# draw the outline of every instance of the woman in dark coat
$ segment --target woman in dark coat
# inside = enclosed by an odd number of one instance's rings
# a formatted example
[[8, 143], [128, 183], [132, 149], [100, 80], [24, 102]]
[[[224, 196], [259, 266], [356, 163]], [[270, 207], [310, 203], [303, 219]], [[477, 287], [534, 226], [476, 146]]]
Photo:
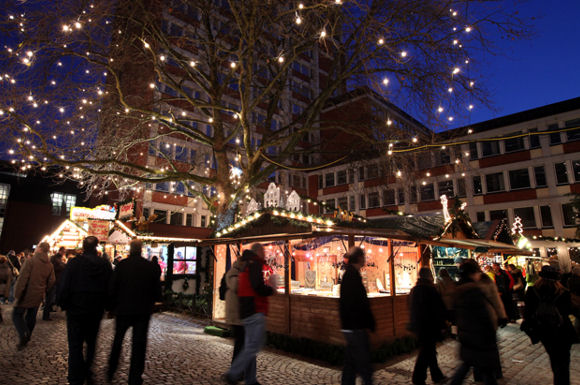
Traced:
[[456, 292], [457, 296], [455, 302], [455, 313], [458, 330], [458, 339], [460, 343], [460, 356], [462, 363], [454, 375], [450, 385], [458, 385], [462, 383], [470, 368], [474, 367], [480, 373], [485, 385], [496, 385], [495, 368], [497, 364], [497, 350], [496, 333], [493, 321], [487, 306], [485, 295], [478, 282], [482, 273], [477, 263], [473, 260], [467, 260], [460, 265], [460, 280]]
[[410, 297], [410, 328], [418, 336], [419, 350], [413, 373], [412, 382], [415, 385], [424, 385], [427, 375], [427, 368], [429, 368], [433, 382], [439, 383], [447, 379], [438, 366], [436, 348], [436, 343], [442, 339], [443, 335], [442, 331], [446, 328], [445, 317], [446, 309], [442, 299], [433, 282], [433, 277], [429, 268], [421, 268], [419, 272], [419, 278], [415, 287], [411, 290]]
[[[524, 317], [522, 328], [531, 336], [533, 344], [541, 341], [549, 356], [555, 385], [570, 385], [570, 353], [571, 345], [580, 341], [568, 316], [572, 310], [570, 293], [559, 281], [559, 272], [551, 266], [543, 266], [538, 281], [526, 291]], [[541, 306], [542, 310], [538, 310]]]

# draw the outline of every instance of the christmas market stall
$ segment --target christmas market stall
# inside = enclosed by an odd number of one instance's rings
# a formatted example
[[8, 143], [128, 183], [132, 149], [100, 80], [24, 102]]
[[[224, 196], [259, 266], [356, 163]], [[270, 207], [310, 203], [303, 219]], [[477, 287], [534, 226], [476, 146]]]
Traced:
[[214, 268], [212, 317], [215, 322], [223, 322], [225, 317], [225, 302], [219, 299], [219, 287], [222, 276], [241, 253], [255, 242], [261, 243], [265, 249], [268, 270], [265, 275], [276, 273], [279, 277], [277, 288], [278, 294], [270, 298], [270, 309], [268, 317], [268, 330], [277, 333], [337, 344], [343, 343], [338, 312], [339, 291], [345, 252], [354, 245], [365, 249], [367, 257], [366, 265], [361, 271], [373, 311], [377, 321], [377, 329], [372, 338], [373, 343], [379, 344], [408, 334], [406, 326], [409, 319], [407, 302], [410, 289], [416, 283], [420, 253], [420, 247], [417, 239], [400, 230], [372, 228], [360, 218], [349, 222], [303, 214], [298, 211], [300, 204], [292, 204], [294, 191], [285, 205], [265, 202], [266, 209], [257, 211], [257, 204], [253, 201], [245, 215], [232, 225], [216, 233], [216, 238], [213, 242], [216, 261]]

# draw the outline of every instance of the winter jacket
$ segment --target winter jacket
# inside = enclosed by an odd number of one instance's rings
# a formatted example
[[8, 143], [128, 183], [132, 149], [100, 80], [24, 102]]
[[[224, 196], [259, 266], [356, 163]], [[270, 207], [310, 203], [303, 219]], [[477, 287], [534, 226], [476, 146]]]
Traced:
[[38, 248], [31, 259], [27, 260], [22, 267], [20, 274], [15, 284], [14, 293], [16, 299], [15, 306], [18, 307], [30, 308], [37, 307], [41, 304], [47, 290], [51, 288], [55, 281], [54, 269], [49, 260], [47, 253]]
[[485, 295], [478, 283], [469, 280], [465, 280], [460, 282], [457, 288], [457, 294], [455, 302], [455, 313], [458, 330], [458, 338], [461, 345], [460, 350], [460, 357], [464, 362], [484, 367], [494, 367], [497, 363], [497, 352], [496, 333]]
[[548, 330], [540, 328], [536, 331], [538, 338], [544, 343], [545, 341], [552, 342], [556, 340], [564, 342], [575, 343], [579, 343], [579, 338], [570, 320], [569, 316], [572, 312], [571, 298], [569, 290], [565, 289], [558, 293], [554, 292], [552, 288], [546, 285], [542, 285], [539, 289], [537, 286], [529, 287], [526, 293], [525, 299], [524, 320], [521, 328], [525, 328], [524, 324], [532, 323], [537, 327], [535, 323], [535, 317], [540, 301], [550, 302], [554, 302], [555, 305], [562, 318], [562, 326], [554, 330], [552, 329]]
[[339, 311], [341, 323], [341, 328], [345, 330], [370, 329], [371, 331], [375, 331], [375, 320], [371, 310], [365, 287], [364, 287], [360, 273], [356, 268], [347, 263], [340, 288]]
[[56, 254], [51, 257], [51, 262], [53, 265], [54, 270], [55, 274], [56, 283], [58, 284], [59, 281], [61, 276], [65, 269], [66, 265], [63, 261], [63, 257], [59, 254]]
[[226, 304], [226, 323], [230, 325], [241, 325], [239, 313], [240, 312], [238, 296], [238, 280], [239, 274], [246, 268], [246, 263], [239, 260], [233, 263], [233, 265], [230, 270], [226, 274], [226, 285], [227, 289], [225, 298]]
[[16, 272], [20, 272], [22, 266], [20, 262], [18, 257], [14, 254], [10, 254], [8, 255], [9, 263], [18, 271]]
[[504, 294], [509, 292], [510, 282], [510, 278], [504, 270], [500, 270], [499, 274], [495, 274], [495, 283], [496, 281], [497, 288], [500, 294]]
[[432, 281], [429, 280], [419, 279], [415, 287], [411, 290], [409, 298], [410, 304], [410, 328], [418, 337], [420, 341], [438, 341], [442, 339], [442, 331], [446, 326], [445, 322], [446, 318], [446, 308], [440, 295]]
[[112, 270], [110, 263], [97, 255], [86, 252], [74, 258], [68, 262], [57, 287], [57, 304], [70, 315], [77, 315], [102, 314], [107, 303], [107, 293], [108, 285]]
[[4, 262], [3, 264], [0, 264], [0, 296], [8, 298], [9, 296], [12, 279], [12, 270], [8, 262]]
[[111, 308], [114, 314], [119, 315], [146, 315], [152, 313], [155, 302], [161, 300], [161, 290], [159, 269], [151, 262], [136, 254], [129, 257], [119, 262], [113, 273], [110, 284], [109, 291], [111, 303]]
[[455, 294], [457, 283], [450, 278], [441, 279], [443, 278], [438, 278], [436, 287], [440, 295], [447, 310], [451, 311], [453, 308], [453, 303]]
[[274, 289], [264, 283], [263, 268], [264, 263], [257, 255], [249, 250], [247, 250], [242, 253], [241, 261], [246, 263], [245, 269], [238, 274], [238, 287], [239, 313], [240, 319], [246, 318], [256, 313], [261, 313], [268, 314], [268, 296], [273, 295]]
[[507, 315], [502, 301], [496, 286], [495, 282], [486, 274], [482, 274], [480, 280], [478, 284], [485, 296], [486, 300], [487, 300], [485, 304], [487, 308], [489, 313], [495, 330], [497, 330], [499, 320], [507, 320]]

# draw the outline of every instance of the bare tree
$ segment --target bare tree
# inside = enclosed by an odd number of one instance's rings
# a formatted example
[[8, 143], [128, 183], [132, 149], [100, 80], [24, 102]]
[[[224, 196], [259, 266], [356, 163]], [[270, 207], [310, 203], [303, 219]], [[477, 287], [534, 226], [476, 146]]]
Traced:
[[[133, 194], [142, 191], [145, 183], [179, 182], [191, 193], [202, 198], [213, 211], [223, 214], [254, 186], [263, 181], [282, 164], [294, 165], [296, 153], [316, 154], [319, 145], [316, 134], [305, 144], [304, 135], [320, 131], [320, 114], [330, 98], [355, 87], [366, 86], [388, 100], [403, 100], [422, 121], [429, 122], [443, 103], [449, 116], [465, 110], [466, 100], [487, 102], [485, 90], [468, 75], [470, 52], [491, 47], [485, 33], [494, 30], [515, 38], [525, 31], [519, 20], [507, 12], [503, 2], [475, 1], [373, 0], [359, 1], [290, 1], [162, 0], [25, 2], [7, 0], [0, 28], [7, 41], [1, 55], [0, 123], [11, 161], [23, 169], [61, 165], [67, 175], [95, 192], [118, 191]], [[338, 123], [325, 122], [324, 128], [346, 129]]]

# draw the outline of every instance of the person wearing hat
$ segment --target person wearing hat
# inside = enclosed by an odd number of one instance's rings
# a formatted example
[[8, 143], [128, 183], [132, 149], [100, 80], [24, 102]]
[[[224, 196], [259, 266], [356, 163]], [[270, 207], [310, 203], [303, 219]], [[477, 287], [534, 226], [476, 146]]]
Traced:
[[496, 332], [492, 316], [492, 309], [479, 283], [482, 273], [476, 261], [469, 259], [460, 265], [460, 280], [456, 291], [455, 308], [455, 313], [458, 332], [458, 339], [460, 343], [460, 357], [463, 363], [457, 368], [450, 385], [461, 385], [471, 367], [478, 371], [485, 385], [497, 385], [496, 377], [498, 357], [498, 351], [496, 337]]
[[429, 368], [433, 382], [440, 383], [447, 379], [439, 367], [437, 360], [436, 343], [443, 339], [443, 332], [446, 328], [446, 308], [441, 296], [434, 284], [431, 269], [424, 267], [419, 270], [419, 277], [415, 286], [411, 291], [409, 299], [410, 305], [410, 328], [416, 335], [418, 339], [419, 351], [414, 368], [412, 379], [413, 385], [424, 385], [427, 377], [427, 368]]
[[525, 298], [524, 320], [521, 327], [531, 338], [533, 343], [542, 342], [550, 360], [555, 385], [570, 385], [570, 351], [572, 343], [578, 343], [579, 339], [568, 316], [572, 310], [570, 292], [559, 282], [560, 274], [554, 266], [543, 266], [538, 279], [533, 286], [528, 288]]

